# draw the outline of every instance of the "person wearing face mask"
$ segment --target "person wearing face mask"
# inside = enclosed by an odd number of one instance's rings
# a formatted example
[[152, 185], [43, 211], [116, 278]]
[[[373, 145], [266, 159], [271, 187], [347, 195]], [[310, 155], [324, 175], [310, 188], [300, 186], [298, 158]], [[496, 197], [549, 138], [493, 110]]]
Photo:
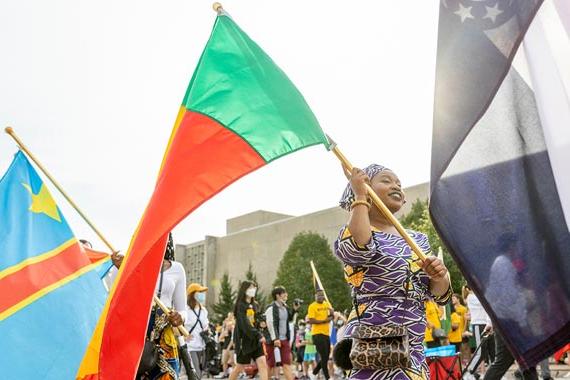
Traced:
[[244, 366], [250, 364], [253, 360], [256, 363], [260, 380], [268, 380], [268, 375], [267, 364], [263, 349], [265, 339], [257, 327], [258, 320], [257, 316], [259, 307], [255, 299], [257, 288], [256, 284], [251, 281], [243, 281], [240, 286], [234, 310], [236, 325], [234, 331], [234, 339], [236, 358], [237, 363], [236, 367], [231, 373], [229, 379], [234, 380], [244, 371]]
[[187, 341], [188, 350], [192, 361], [192, 365], [198, 378], [202, 378], [202, 373], [205, 368], [205, 357], [206, 343], [204, 340], [204, 335], [209, 333], [208, 326], [209, 326], [208, 311], [204, 306], [206, 298], [206, 292], [208, 288], [196, 283], [191, 283], [187, 289], [187, 303], [188, 307], [187, 314], [187, 319], [185, 325], [191, 336]]
[[293, 320], [301, 304], [294, 303], [292, 310], [287, 306], [288, 294], [286, 290], [283, 286], [277, 286], [272, 291], [272, 295], [273, 301], [266, 310], [265, 315], [267, 323], [267, 328], [270, 335], [270, 341], [266, 342], [267, 361], [269, 368], [275, 368], [277, 363], [276, 359], [275, 350], [279, 350], [279, 355], [285, 377], [288, 380], [293, 380], [294, 376], [291, 367], [292, 358], [291, 347], [291, 342], [292, 336], [289, 325]]

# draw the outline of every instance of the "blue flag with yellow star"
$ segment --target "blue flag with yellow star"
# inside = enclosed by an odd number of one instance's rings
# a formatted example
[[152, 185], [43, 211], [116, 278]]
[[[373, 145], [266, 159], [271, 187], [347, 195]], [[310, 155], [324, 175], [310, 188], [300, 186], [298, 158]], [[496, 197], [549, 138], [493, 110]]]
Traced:
[[74, 235], [46, 186], [30, 164], [22, 152], [18, 152], [4, 176], [0, 180], [0, 370], [0, 377], [8, 379], [70, 379], [74, 378], [103, 307], [107, 293], [96, 270], [102, 262], [91, 262]]

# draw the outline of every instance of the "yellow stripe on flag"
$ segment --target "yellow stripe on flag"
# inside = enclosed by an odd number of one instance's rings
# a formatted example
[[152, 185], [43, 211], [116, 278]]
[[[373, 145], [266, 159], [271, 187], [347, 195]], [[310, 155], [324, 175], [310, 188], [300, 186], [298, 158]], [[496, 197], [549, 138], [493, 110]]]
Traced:
[[75, 272], [59, 281], [54, 283], [47, 287], [43, 288], [37, 292], [33, 294], [11, 307], [0, 313], [0, 321], [3, 320], [47, 294], [77, 278], [93, 269], [101, 264], [99, 261], [81, 268]]
[[77, 242], [77, 239], [74, 237], [65, 242], [59, 246], [49, 251], [44, 253], [37, 256], [32, 257], [21, 262], [15, 265], [0, 271], [0, 279], [19, 271], [25, 267], [34, 264], [44, 261], [48, 259], [57, 255], [69, 247]]

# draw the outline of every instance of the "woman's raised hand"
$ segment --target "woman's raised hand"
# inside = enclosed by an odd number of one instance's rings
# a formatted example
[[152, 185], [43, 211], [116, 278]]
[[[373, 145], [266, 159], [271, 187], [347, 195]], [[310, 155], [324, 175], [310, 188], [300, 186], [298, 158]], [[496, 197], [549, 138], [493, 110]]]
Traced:
[[349, 179], [351, 187], [354, 193], [356, 198], [361, 197], [367, 197], [367, 193], [366, 184], [370, 185], [370, 179], [366, 173], [362, 170], [358, 168], [354, 167], [352, 171]]

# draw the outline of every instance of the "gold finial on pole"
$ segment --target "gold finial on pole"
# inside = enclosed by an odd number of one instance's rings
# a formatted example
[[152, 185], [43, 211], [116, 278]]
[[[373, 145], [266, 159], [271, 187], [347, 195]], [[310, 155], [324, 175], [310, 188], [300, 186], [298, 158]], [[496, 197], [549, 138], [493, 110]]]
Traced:
[[[408, 234], [397, 219], [385, 205], [383, 202], [370, 186], [371, 185], [366, 184], [368, 194], [374, 204], [379, 210], [390, 222], [394, 226], [401, 236], [415, 253], [422, 262], [426, 260], [426, 256], [418, 245]], [[349, 161], [339, 149], [335, 142], [327, 135], [330, 144], [328, 149], [332, 151], [342, 163], [345, 172], [348, 176], [352, 173], [353, 167]]]
[[213, 6], [213, 10], [219, 15], [223, 12], [223, 8], [222, 4], [218, 2], [214, 2], [212, 8]]

